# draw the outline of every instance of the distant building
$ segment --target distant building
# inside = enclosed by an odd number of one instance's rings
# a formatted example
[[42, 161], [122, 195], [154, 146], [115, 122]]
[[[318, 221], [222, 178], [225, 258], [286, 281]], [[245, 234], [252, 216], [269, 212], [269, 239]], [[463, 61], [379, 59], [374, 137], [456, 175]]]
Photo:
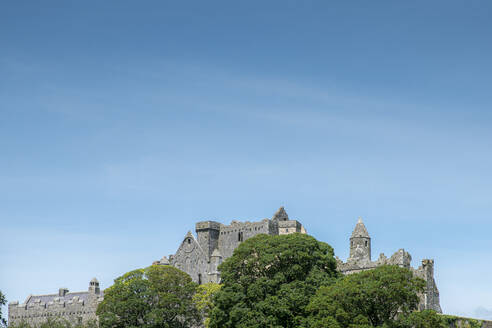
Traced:
[[97, 320], [96, 311], [98, 304], [103, 300], [103, 293], [100, 289], [98, 280], [94, 278], [90, 281], [88, 291], [76, 292], [71, 292], [66, 288], [60, 288], [57, 294], [39, 295], [29, 295], [24, 303], [14, 302], [9, 303], [8, 307], [9, 315], [8, 313], [9, 325], [16, 324], [23, 322], [34, 325], [38, 325], [50, 319], [64, 319], [73, 324], [84, 324], [92, 320]]
[[382, 265], [397, 265], [411, 270], [415, 276], [422, 278], [426, 282], [425, 291], [420, 297], [421, 298], [419, 307], [421, 310], [426, 309], [431, 309], [436, 311], [442, 313], [440, 305], [439, 292], [434, 277], [434, 260], [428, 259], [422, 260], [422, 265], [416, 269], [411, 266], [411, 255], [403, 249], [399, 250], [388, 259], [385, 255], [381, 253], [377, 261], [371, 261], [371, 239], [365, 226], [360, 218], [350, 238], [350, 253], [349, 257], [345, 263], [337, 257], [337, 268], [344, 274], [349, 274], [372, 269]]

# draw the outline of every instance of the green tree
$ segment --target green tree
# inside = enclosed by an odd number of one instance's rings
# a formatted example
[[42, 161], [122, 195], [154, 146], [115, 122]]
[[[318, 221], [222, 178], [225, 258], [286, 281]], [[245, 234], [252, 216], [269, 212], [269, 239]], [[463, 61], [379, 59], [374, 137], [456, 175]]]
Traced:
[[288, 235], [273, 236], [267, 235], [258, 235], [245, 241], [235, 249], [233, 255], [220, 265], [222, 288], [214, 297], [214, 307], [210, 316], [210, 328], [283, 327], [303, 327], [306, 315], [306, 308], [311, 298], [319, 287], [332, 284], [339, 275], [336, 269], [336, 264], [332, 247], [310, 236], [296, 233]]
[[192, 327], [200, 323], [201, 319], [193, 301], [193, 297], [197, 286], [187, 274], [171, 266], [158, 266], [154, 265], [145, 269], [140, 269], [129, 272], [116, 279], [114, 285], [105, 290], [104, 299], [98, 307], [97, 312], [101, 328], [110, 328], [144, 327], [151, 328], [183, 328]]
[[6, 305], [7, 302], [5, 297], [1, 291], [0, 292], [0, 326], [5, 326], [7, 325], [6, 320], [2, 315], [1, 307], [5, 305]]
[[199, 312], [204, 319], [204, 324], [205, 328], [209, 327], [210, 318], [209, 318], [211, 310], [213, 309], [213, 298], [221, 288], [221, 285], [216, 283], [205, 283], [207, 284], [199, 285], [197, 288], [196, 294], [194, 295], [193, 299]]
[[390, 326], [395, 324], [396, 315], [406, 316], [416, 310], [419, 302], [418, 293], [423, 292], [424, 282], [421, 278], [416, 278], [410, 270], [396, 266], [382, 266], [374, 269], [349, 275], [344, 277], [331, 286], [324, 286], [320, 288], [309, 304], [308, 309], [311, 314], [309, 320], [310, 326], [314, 328], [329, 327], [339, 328], [352, 327], [371, 327]]

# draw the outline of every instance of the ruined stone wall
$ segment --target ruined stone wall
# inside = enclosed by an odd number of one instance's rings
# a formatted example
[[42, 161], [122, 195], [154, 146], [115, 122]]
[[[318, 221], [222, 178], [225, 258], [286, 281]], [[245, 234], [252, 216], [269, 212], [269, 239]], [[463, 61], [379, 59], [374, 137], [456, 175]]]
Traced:
[[439, 293], [434, 277], [434, 261], [427, 259], [422, 260], [422, 265], [416, 269], [411, 267], [411, 255], [403, 249], [401, 249], [396, 252], [388, 259], [384, 254], [380, 254], [378, 261], [360, 261], [349, 258], [346, 263], [337, 258], [337, 267], [339, 271], [346, 275], [356, 273], [373, 269], [383, 265], [395, 265], [406, 268], [412, 271], [414, 275], [422, 279], [426, 282], [424, 293], [418, 296], [420, 297], [419, 310], [431, 309], [441, 313]]
[[436, 311], [440, 313], [441, 311], [439, 293], [434, 277], [434, 261], [429, 259], [422, 260], [422, 265], [415, 269], [412, 268], [414, 275], [422, 279], [426, 282], [424, 293], [419, 297], [421, 298], [420, 305], [420, 310], [427, 309], [431, 309]]
[[220, 231], [218, 245], [219, 250], [224, 260], [232, 255], [234, 250], [241, 242], [246, 240], [259, 234], [273, 234], [275, 230], [270, 220], [266, 219], [258, 222], [242, 222], [234, 221], [229, 225], [222, 225]]

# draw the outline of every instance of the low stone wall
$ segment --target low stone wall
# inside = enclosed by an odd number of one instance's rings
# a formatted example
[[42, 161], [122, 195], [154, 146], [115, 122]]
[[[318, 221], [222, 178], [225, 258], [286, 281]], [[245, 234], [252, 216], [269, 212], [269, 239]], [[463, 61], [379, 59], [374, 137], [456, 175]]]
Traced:
[[450, 328], [492, 328], [492, 321], [467, 318], [458, 317], [456, 316], [444, 315], [444, 316], [446, 320], [449, 324]]

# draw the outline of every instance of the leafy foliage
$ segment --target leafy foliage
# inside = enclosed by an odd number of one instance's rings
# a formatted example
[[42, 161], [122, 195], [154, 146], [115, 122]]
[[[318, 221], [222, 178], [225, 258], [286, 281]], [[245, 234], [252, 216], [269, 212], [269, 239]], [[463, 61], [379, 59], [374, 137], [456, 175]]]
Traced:
[[217, 328], [276, 327], [303, 327], [306, 316], [306, 307], [319, 287], [333, 284], [339, 274], [336, 270], [336, 264], [332, 247], [307, 235], [297, 234], [276, 236], [264, 235], [258, 235], [245, 241], [235, 249], [233, 256], [227, 259], [220, 267], [223, 286], [213, 299], [215, 304], [210, 317], [210, 328]]
[[0, 326], [6, 326], [6, 320], [7, 319], [3, 318], [1, 308], [3, 306], [7, 303], [6, 299], [2, 292], [0, 290]]
[[193, 298], [195, 304], [202, 317], [204, 318], [204, 324], [205, 328], [208, 328], [210, 320], [209, 316], [211, 311], [213, 307], [213, 297], [217, 294], [221, 287], [221, 285], [216, 283], [206, 283], [208, 284], [199, 285], [197, 288], [196, 293]]
[[314, 328], [329, 327], [339, 328], [358, 327], [376, 327], [395, 324], [396, 315], [406, 316], [417, 309], [419, 299], [417, 294], [423, 291], [424, 281], [413, 276], [410, 270], [394, 266], [382, 266], [371, 270], [357, 273], [346, 276], [330, 286], [324, 286], [320, 288], [309, 304], [308, 309], [311, 313], [309, 320], [310, 326]]
[[140, 327], [153, 328], [183, 328], [192, 327], [200, 323], [200, 317], [193, 301], [196, 285], [187, 274], [171, 266], [152, 266], [145, 269], [140, 269], [129, 272], [116, 279], [114, 285], [105, 290], [104, 299], [98, 307], [97, 313], [101, 327], [106, 328]]

